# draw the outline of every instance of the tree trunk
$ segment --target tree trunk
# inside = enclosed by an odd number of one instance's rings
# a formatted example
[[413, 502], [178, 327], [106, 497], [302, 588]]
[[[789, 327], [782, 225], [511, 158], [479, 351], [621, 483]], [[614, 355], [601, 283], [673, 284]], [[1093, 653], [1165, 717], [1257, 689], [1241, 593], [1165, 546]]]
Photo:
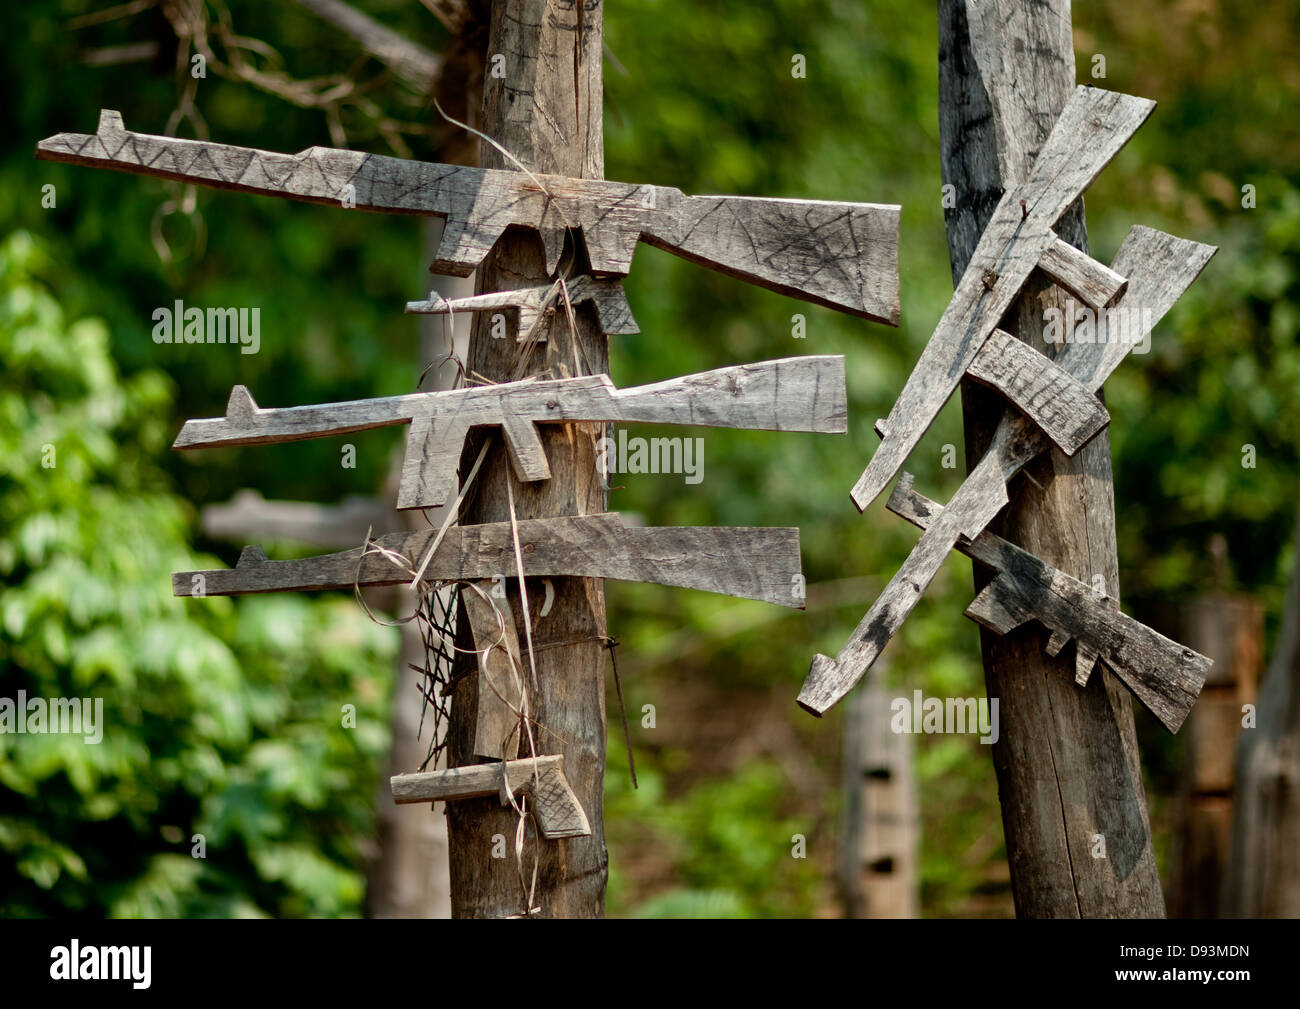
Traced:
[[[546, 590], [541, 579], [529, 579], [528, 590], [538, 683], [534, 701], [537, 754], [563, 754], [565, 774], [591, 822], [591, 837], [552, 841], [538, 839], [530, 827], [524, 859], [525, 883], [531, 875], [533, 855], [540, 859], [534, 904], [545, 917], [601, 917], [607, 871], [602, 809], [606, 730], [604, 677], [606, 620], [602, 581], [556, 578], [549, 615], [539, 616]], [[595, 0], [499, 0], [493, 4], [487, 52], [482, 128], [532, 172], [591, 178], [603, 177], [602, 88], [602, 4]], [[508, 520], [507, 484], [510, 480], [519, 519], [593, 513], [606, 510], [606, 496], [597, 472], [595, 447], [602, 425], [546, 425], [542, 435], [552, 473], [550, 480], [522, 485], [515, 480], [499, 437], [495, 437], [462, 512], [462, 524]], [[452, 802], [448, 808], [453, 916], [502, 917], [527, 911], [514, 855], [517, 815], [494, 798]], [[483, 312], [473, 323], [467, 368], [496, 383], [550, 370], [556, 378], [608, 371], [608, 346], [590, 304], [575, 306], [578, 328], [575, 340], [562, 310], [546, 324], [547, 341], [517, 365], [520, 350], [513, 333], [494, 340], [491, 315]], [[478, 291], [495, 291], [550, 283], [540, 238], [533, 232], [511, 227], [478, 273]], [[477, 677], [461, 679], [453, 695], [450, 750], [452, 767], [476, 761], [470, 752], [475, 721]], [[514, 169], [515, 165], [486, 143], [479, 152], [481, 166]], [[576, 256], [572, 277], [587, 271], [585, 249], [574, 249], [571, 232], [560, 269], [571, 254]], [[475, 460], [483, 442], [472, 437], [462, 460], [462, 475]], [[518, 630], [527, 679], [526, 630], [519, 617]], [[515, 615], [522, 612], [513, 579], [509, 598]], [[461, 649], [470, 645], [458, 630]]]
[[[1035, 624], [1002, 637], [980, 631], [988, 696], [1000, 698], [1002, 732], [993, 752], [1017, 914], [1026, 917], [1163, 917], [1164, 906], [1151, 840], [1129, 694], [1099, 665], [1085, 688], [1075, 686], [1070, 649], [1054, 658], [1045, 654], [1046, 632]], [[960, 277], [1004, 188], [1023, 180], [1075, 85], [1070, 0], [939, 0], [940, 123], [943, 182], [955, 186], [956, 207], [945, 211], [954, 282]], [[1012, 488], [1012, 503], [989, 528], [1090, 585], [1103, 575], [1108, 596], [1119, 599], [1112, 476], [1108, 435], [1104, 431], [1071, 459], [1054, 450], [1038, 460]], [[971, 469], [984, 453], [1006, 401], [968, 381], [962, 387], [967, 463]], [[1045, 353], [1044, 310], [1065, 305], [1062, 290], [1032, 280], [1002, 326]], [[1068, 242], [1087, 250], [1082, 200], [1062, 218], [1056, 231]], [[977, 590], [988, 580], [977, 568]]]
[[[1259, 693], [1256, 727], [1243, 728], [1238, 745], [1236, 818], [1225, 904], [1226, 912], [1233, 917], [1300, 918], [1300, 561], [1290, 580], [1277, 646]], [[1300, 519], [1296, 535], [1297, 558], [1300, 558]]]

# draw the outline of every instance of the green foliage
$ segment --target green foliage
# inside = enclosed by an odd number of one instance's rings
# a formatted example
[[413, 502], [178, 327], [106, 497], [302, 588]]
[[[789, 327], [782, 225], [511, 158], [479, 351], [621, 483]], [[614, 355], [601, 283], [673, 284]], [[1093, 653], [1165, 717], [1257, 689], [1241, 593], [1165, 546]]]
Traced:
[[[20, 231], [0, 245], [0, 522], [0, 566], [7, 584], [0, 606], [0, 696], [93, 698], [102, 703], [102, 742], [71, 734], [0, 734], [0, 848], [15, 864], [0, 894], [0, 912], [10, 917], [74, 912], [118, 916], [356, 914], [362, 898], [362, 845], [372, 818], [370, 794], [387, 746], [386, 677], [396, 645], [391, 634], [363, 619], [350, 602], [295, 598], [182, 600], [171, 597], [168, 573], [215, 563], [188, 549], [193, 511], [168, 488], [155, 460], [166, 451], [172, 383], [155, 369], [120, 378], [109, 352], [110, 331], [98, 318], [69, 321], [41, 277], [55, 271], [39, 243]], [[341, 704], [357, 705], [357, 729], [342, 729]], [[195, 836], [202, 835], [207, 857], [192, 858]]]
[[646, 767], [644, 752], [638, 767], [638, 790], [631, 790], [623, 751], [611, 747], [606, 792], [607, 828], [612, 845], [634, 837], [657, 848], [678, 886], [628, 907], [628, 885], [619, 866], [612, 866], [610, 913], [628, 912], [632, 917], [806, 917], [812, 912], [825, 869], [809, 850], [804, 857], [794, 857], [795, 837], [809, 832], [809, 821], [790, 812], [793, 804], [788, 780], [776, 765], [764, 761], [747, 764], [733, 777], [703, 782], [678, 799], [666, 794], [664, 776], [653, 763]]

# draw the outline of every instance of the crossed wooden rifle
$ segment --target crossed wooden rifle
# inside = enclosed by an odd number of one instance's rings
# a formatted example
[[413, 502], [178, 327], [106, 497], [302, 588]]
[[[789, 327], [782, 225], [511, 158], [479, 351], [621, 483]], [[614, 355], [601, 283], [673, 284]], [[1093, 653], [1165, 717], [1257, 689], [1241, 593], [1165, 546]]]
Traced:
[[[816, 655], [797, 701], [819, 716], [840, 700], [863, 677], [906, 618], [954, 545], [999, 572], [966, 613], [998, 634], [1036, 619], [1052, 631], [1046, 649], [1055, 656], [1072, 637], [1076, 640], [1076, 682], [1085, 686], [1098, 659], [1104, 661], [1172, 733], [1178, 730], [1199, 693], [1212, 662], [1122, 615], [1113, 600], [1085, 589], [1080, 582], [983, 532], [1008, 501], [1007, 482], [1050, 445], [1072, 456], [1109, 422], [1096, 393], [1114, 369], [1196, 278], [1216, 249], [1140, 226], [1132, 229], [1109, 269], [1060, 240], [1052, 228], [1148, 117], [1153, 101], [1081, 86], [1067, 103], [1026, 180], [1007, 190], [994, 210], [951, 301], [888, 417], [875, 425], [883, 441], [851, 493], [856, 507], [866, 509], [894, 476], [965, 375], [996, 388], [1018, 409], [1005, 412], [987, 451], [943, 510], [912, 493], [910, 476], [895, 493], [889, 507], [926, 529], [921, 539], [835, 658]], [[1091, 342], [1068, 342], [1054, 361], [996, 327], [1037, 268], [1089, 307], [1097, 317], [1097, 335]], [[1116, 312], [1129, 323], [1121, 340], [1106, 329]]]

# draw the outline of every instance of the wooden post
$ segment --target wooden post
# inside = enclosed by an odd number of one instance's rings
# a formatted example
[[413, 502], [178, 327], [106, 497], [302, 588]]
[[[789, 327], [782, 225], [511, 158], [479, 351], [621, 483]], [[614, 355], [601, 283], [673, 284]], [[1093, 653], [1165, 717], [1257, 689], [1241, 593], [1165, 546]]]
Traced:
[[[1241, 730], [1237, 751], [1235, 820], [1230, 865], [1225, 888], [1224, 913], [1230, 917], [1300, 918], [1300, 562], [1292, 572], [1274, 653], [1259, 692], [1255, 724]], [[1300, 521], [1298, 517], [1295, 544], [1300, 559]]]
[[[1076, 685], [1070, 649], [1053, 658], [1045, 653], [1046, 632], [1034, 624], [1002, 636], [980, 631], [988, 695], [1000, 699], [1002, 734], [993, 749], [1017, 914], [1026, 917], [1162, 917], [1164, 905], [1152, 847], [1129, 694], [1103, 668], [1084, 689]], [[940, 127], [943, 183], [954, 185], [956, 206], [945, 211], [954, 282], [960, 279], [1003, 189], [1022, 180], [1075, 87], [1070, 0], [939, 0]], [[1107, 595], [1119, 599], [1112, 477], [1108, 434], [1104, 431], [1070, 459], [1054, 449], [1026, 470], [1033, 480], [1016, 483], [1011, 504], [989, 527], [1089, 586], [1103, 578]], [[1003, 328], [1053, 357], [1043, 337], [1045, 308], [1064, 306], [1064, 291], [1034, 279], [1005, 318]], [[1004, 410], [1004, 400], [971, 381], [962, 382], [967, 466], [978, 463]], [[1069, 244], [1087, 251], [1082, 200], [1061, 219], [1056, 232]], [[977, 569], [977, 590], [988, 581]]]
[[919, 917], [919, 820], [911, 734], [891, 731], [891, 695], [881, 684], [879, 669], [876, 676], [849, 698], [845, 722], [843, 765], [844, 820], [841, 834], [840, 879], [845, 901], [845, 917], [908, 919]]
[[[534, 852], [541, 859], [534, 903], [545, 917], [602, 917], [607, 874], [602, 809], [606, 735], [604, 682], [606, 618], [602, 581], [570, 578], [554, 580], [555, 596], [547, 618], [539, 617], [540, 592], [530, 603], [536, 652], [538, 686], [535, 713], [540, 726], [538, 753], [563, 755], [566, 776], [589, 820], [591, 836], [543, 841], [530, 831], [524, 873], [530, 873]], [[482, 128], [531, 171], [595, 179], [603, 176], [602, 87], [603, 9], [599, 0], [496, 0], [492, 6]], [[494, 797], [461, 800], [448, 806], [453, 916], [502, 917], [526, 911], [513, 855], [517, 816]], [[490, 314], [474, 318], [467, 368], [495, 382], [552, 369], [556, 377], [607, 372], [608, 346], [590, 304], [574, 306], [578, 323], [577, 345], [562, 311], [548, 323], [547, 338], [520, 372], [514, 367], [518, 346], [514, 338], [493, 339]], [[607, 501], [597, 471], [595, 446], [603, 425], [554, 425], [542, 434], [552, 479], [512, 487], [519, 519], [603, 512]], [[491, 292], [550, 283], [541, 241], [535, 232], [509, 229], [479, 271], [477, 290]], [[506, 481], [515, 479], [498, 435], [462, 512], [462, 524], [508, 520]], [[462, 680], [453, 696], [450, 744], [452, 767], [470, 763], [476, 711], [475, 677]], [[511, 168], [515, 166], [486, 143], [479, 154], [482, 167]], [[507, 858], [492, 858], [495, 834], [506, 839]], [[482, 444], [473, 438], [461, 472], [467, 472]], [[517, 614], [521, 607], [512, 585], [511, 606]]]
[[1177, 828], [1168, 893], [1170, 917], [1204, 919], [1222, 917], [1231, 852], [1234, 807], [1236, 803], [1235, 760], [1246, 705], [1255, 705], [1263, 658], [1264, 606], [1253, 596], [1225, 591], [1228, 570], [1225, 538], [1216, 534], [1210, 541], [1210, 553], [1215, 563], [1215, 589], [1181, 607], [1182, 640], [1214, 661], [1200, 698], [1183, 728], [1187, 736]]

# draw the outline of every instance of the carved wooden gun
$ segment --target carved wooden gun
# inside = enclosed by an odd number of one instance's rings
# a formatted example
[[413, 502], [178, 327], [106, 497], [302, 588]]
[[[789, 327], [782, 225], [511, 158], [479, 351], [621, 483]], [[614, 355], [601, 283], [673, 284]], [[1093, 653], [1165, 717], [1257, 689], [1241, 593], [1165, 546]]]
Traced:
[[[1113, 599], [1095, 594], [1090, 587], [1051, 566], [1017, 546], [985, 530], [972, 540], [962, 537], [957, 544], [964, 554], [1000, 573], [974, 598], [965, 615], [1000, 635], [1034, 619], [1052, 631], [1046, 651], [1055, 656], [1072, 637], [1077, 643], [1076, 682], [1084, 686], [1097, 659], [1104, 661], [1169, 731], [1176, 733], [1196, 701], [1213, 661], [1163, 636], [1120, 611]], [[889, 509], [924, 529], [934, 528], [949, 511], [913, 490], [911, 474], [903, 474], [888, 503]]]
[[[1007, 190], [991, 216], [950, 303], [888, 417], [875, 425], [883, 441], [850, 494], [858, 509], [865, 510], [891, 480], [971, 366], [1036, 267], [1098, 311], [1109, 307], [1122, 294], [1127, 280], [1061, 240], [1052, 229], [1063, 213], [1073, 204], [1145, 120], [1156, 103], [1141, 98], [1079, 86], [1061, 114], [1026, 181]], [[992, 367], [987, 378], [1032, 416], [1037, 412], [1033, 397], [1017, 393], [1005, 370]], [[1097, 432], [1092, 423], [1072, 430], [1068, 425], [1059, 434], [1059, 446], [1070, 455]]]
[[516, 475], [522, 482], [549, 479], [550, 470], [535, 424], [561, 422], [623, 422], [829, 433], [846, 432], [846, 398], [843, 356], [796, 357], [719, 369], [625, 390], [616, 389], [606, 374], [545, 381], [523, 381], [445, 391], [287, 408], [259, 408], [245, 386], [233, 387], [225, 417], [186, 421], [172, 448], [181, 449], [288, 442], [403, 424], [411, 424], [397, 502], [398, 509], [442, 506], [452, 488], [465, 437], [473, 426], [501, 426]]
[[429, 801], [449, 801], [500, 794], [503, 805], [507, 802], [507, 793], [526, 792], [531, 795], [539, 829], [543, 836], [550, 839], [589, 836], [590, 828], [585, 812], [563, 773], [563, 757], [559, 755], [539, 756], [535, 758], [521, 758], [499, 763], [477, 764], [438, 771], [394, 776], [389, 780], [395, 804], [404, 804]]
[[[518, 520], [525, 576], [568, 576], [636, 581], [715, 592], [803, 609], [798, 528], [692, 527], [624, 527], [618, 513]], [[352, 550], [293, 560], [268, 560], [260, 546], [245, 547], [235, 568], [172, 574], [174, 596], [232, 595], [297, 590], [324, 590], [411, 583], [412, 571], [379, 551]], [[518, 576], [510, 522], [449, 527], [425, 573], [426, 580], [475, 580]], [[418, 565], [437, 533], [433, 529], [380, 536], [373, 543]]]
[[[518, 310], [517, 338], [522, 341], [542, 312], [563, 307], [562, 297], [556, 285], [487, 293], [450, 300], [434, 295], [422, 302], [407, 302], [405, 312], [411, 314], [445, 314], [490, 311], [513, 308]], [[581, 275], [567, 282], [569, 298], [574, 305], [588, 301], [595, 305], [602, 332], [611, 335], [637, 334], [639, 330], [631, 311], [621, 281], [611, 278], [599, 279]], [[543, 331], [539, 338], [546, 339]]]
[[593, 274], [600, 276], [626, 276], [639, 240], [723, 273], [804, 300], [896, 326], [899, 312], [897, 253], [899, 206], [893, 205], [717, 196], [686, 196], [674, 188], [420, 162], [316, 146], [293, 155], [126, 131], [119, 112], [103, 109], [96, 134], [58, 134], [37, 144], [37, 158], [165, 177], [210, 186], [380, 212], [435, 215], [447, 220], [432, 271], [465, 277], [479, 265], [509, 225], [528, 226], [541, 233], [549, 273], [555, 273], [568, 229], [582, 229]]
[[[924, 525], [925, 534], [835, 658], [817, 655], [798, 699], [801, 706], [819, 716], [836, 703], [863, 677], [908, 615], [960, 537], [973, 541], [1008, 502], [1007, 482], [1050, 445], [1047, 438], [1027, 417], [1009, 409], [999, 423], [989, 448], [938, 518]], [[1134, 346], [1141, 342], [1195, 279], [1217, 249], [1142, 227], [1134, 227], [1114, 258], [1113, 269], [1130, 277], [1127, 288], [1109, 317], [1126, 321], [1124, 334], [1109, 333], [1105, 316], [1100, 317], [1094, 343], [1067, 343], [1055, 363], [1010, 337], [1027, 354], [1054, 372], [1061, 371], [1082, 388], [1090, 399]], [[1086, 640], [1079, 640], [1078, 663], [1090, 670], [1097, 659]], [[1034, 369], [1021, 372], [1026, 386], [1037, 385]], [[991, 339], [980, 352], [981, 358], [995, 343]]]

